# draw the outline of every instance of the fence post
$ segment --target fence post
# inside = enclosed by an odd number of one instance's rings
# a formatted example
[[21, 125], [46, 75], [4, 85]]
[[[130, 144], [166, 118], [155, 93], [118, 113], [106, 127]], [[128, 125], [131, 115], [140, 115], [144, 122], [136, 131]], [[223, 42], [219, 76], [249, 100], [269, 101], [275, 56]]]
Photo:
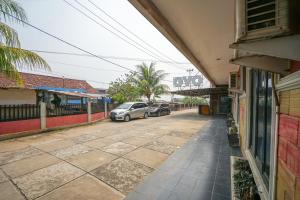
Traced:
[[91, 108], [92, 110], [91, 106], [91, 102], [88, 102], [87, 105], [88, 119], [89, 124], [91, 121], [92, 123], [92, 112]]
[[107, 102], [105, 100], [104, 104], [105, 114], [105, 118], [106, 118], [108, 114], [107, 111]]
[[40, 125], [41, 127], [39, 128], [43, 129], [41, 130], [46, 129], [46, 103], [44, 102], [40, 102]]

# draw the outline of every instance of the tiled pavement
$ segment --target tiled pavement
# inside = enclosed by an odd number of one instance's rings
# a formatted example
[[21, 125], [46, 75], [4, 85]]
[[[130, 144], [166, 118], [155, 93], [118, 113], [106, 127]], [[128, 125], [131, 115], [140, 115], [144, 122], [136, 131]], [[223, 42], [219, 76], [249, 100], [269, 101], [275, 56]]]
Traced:
[[[205, 123], [209, 122], [210, 118], [200, 117], [195, 110], [188, 110], [157, 118], [150, 118], [146, 120], [137, 120], [127, 123], [102, 122], [89, 126], [85, 126], [54, 132], [45, 133], [38, 135], [0, 142], [0, 200], [37, 199], [41, 200], [58, 199], [68, 200], [79, 199], [90, 199], [113, 200], [122, 199], [160, 165], [177, 149], [181, 152], [180, 146], [187, 142], [191, 136], [197, 132]], [[169, 171], [166, 175], [174, 172]]]
[[138, 185], [125, 199], [128, 200], [210, 200], [227, 200], [231, 199], [230, 180], [230, 155], [240, 156], [240, 152], [239, 149], [230, 148], [227, 140], [225, 120], [222, 118], [213, 118], [191, 139], [180, 149], [173, 154], [154, 172], [146, 178], [144, 182]]

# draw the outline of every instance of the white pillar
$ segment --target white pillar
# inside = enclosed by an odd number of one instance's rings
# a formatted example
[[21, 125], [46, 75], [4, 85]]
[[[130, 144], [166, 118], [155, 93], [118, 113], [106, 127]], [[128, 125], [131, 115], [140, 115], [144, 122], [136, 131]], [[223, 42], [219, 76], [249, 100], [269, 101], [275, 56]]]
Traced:
[[105, 117], [109, 116], [108, 115], [107, 110], [107, 102], [105, 100], [104, 105], [105, 113]]
[[92, 123], [92, 113], [91, 106], [91, 102], [88, 102], [87, 105], [88, 119], [89, 124], [91, 121]]
[[40, 102], [40, 128], [43, 129], [41, 130], [46, 129], [46, 103], [44, 102]]

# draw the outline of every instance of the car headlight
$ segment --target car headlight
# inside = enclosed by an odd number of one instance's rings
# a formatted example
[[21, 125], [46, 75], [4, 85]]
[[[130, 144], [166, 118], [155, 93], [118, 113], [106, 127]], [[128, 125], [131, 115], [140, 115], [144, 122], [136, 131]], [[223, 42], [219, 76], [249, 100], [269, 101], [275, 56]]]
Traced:
[[117, 113], [120, 115], [124, 114], [126, 112], [119, 112], [121, 113]]

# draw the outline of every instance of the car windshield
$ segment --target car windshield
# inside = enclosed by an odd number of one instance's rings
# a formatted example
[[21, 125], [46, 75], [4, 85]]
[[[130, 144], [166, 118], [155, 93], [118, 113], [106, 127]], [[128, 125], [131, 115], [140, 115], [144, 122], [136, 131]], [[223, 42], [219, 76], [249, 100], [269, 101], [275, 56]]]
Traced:
[[159, 104], [154, 104], [149, 107], [159, 107], [161, 105]]
[[129, 103], [123, 103], [125, 104], [121, 104], [121, 105], [116, 108], [118, 109], [128, 109], [133, 105]]

